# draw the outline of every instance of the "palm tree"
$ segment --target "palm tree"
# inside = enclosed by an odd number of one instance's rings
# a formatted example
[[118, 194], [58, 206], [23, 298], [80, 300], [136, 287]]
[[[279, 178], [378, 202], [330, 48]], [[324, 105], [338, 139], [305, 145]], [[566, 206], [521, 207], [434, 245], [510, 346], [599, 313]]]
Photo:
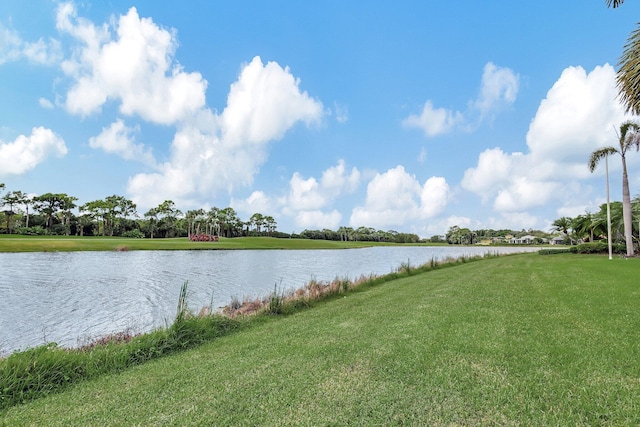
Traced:
[[[74, 200], [68, 200], [69, 196], [63, 193], [60, 194], [47, 193], [34, 197], [33, 201], [34, 201], [33, 205], [36, 210], [45, 215], [46, 219], [46, 228], [50, 232], [53, 224], [53, 219], [59, 211], [66, 210], [69, 201], [72, 205]], [[77, 200], [77, 197], [72, 199]]]
[[105, 197], [104, 201], [108, 209], [107, 215], [109, 226], [110, 236], [113, 236], [115, 228], [126, 218], [137, 215], [136, 211], [137, 207], [134, 202], [122, 196], [116, 195]]
[[632, 209], [633, 219], [634, 223], [638, 225], [638, 229], [640, 234], [640, 195], [637, 195], [632, 201]]
[[619, 148], [613, 147], [605, 147], [597, 150], [592, 153], [589, 160], [589, 170], [593, 172], [601, 160], [610, 155], [616, 153], [620, 154], [622, 162], [623, 172], [622, 181], [624, 233], [627, 249], [627, 256], [633, 256], [634, 252], [632, 230], [632, 220], [631, 203], [626, 162], [626, 154], [628, 149], [634, 145], [638, 148], [640, 143], [640, 125], [634, 122], [628, 121], [622, 124], [620, 128], [619, 141]]
[[[7, 225], [7, 233], [11, 234], [12, 229], [11, 224], [11, 219], [16, 213], [14, 210], [14, 206], [18, 205], [22, 205], [26, 206], [26, 213], [27, 223], [26, 227], [28, 227], [29, 210], [28, 207], [31, 203], [30, 198], [25, 194], [21, 191], [17, 190], [18, 191], [11, 191], [4, 195], [0, 200], [0, 206], [8, 206], [8, 209], [4, 211], [6, 217]], [[4, 187], [0, 187], [1, 190]]]
[[26, 194], [25, 194], [20, 191], [17, 191], [13, 193], [18, 193], [21, 203], [24, 205], [25, 209], [25, 227], [28, 228], [29, 226], [29, 208], [33, 203], [33, 201], [31, 197]]
[[12, 217], [16, 215], [16, 213], [14, 209], [16, 205], [22, 204], [22, 201], [24, 197], [23, 193], [20, 191], [10, 191], [0, 199], [0, 205], [7, 207], [4, 211], [6, 218], [6, 230], [7, 234], [11, 234], [12, 230]]
[[277, 221], [271, 216], [268, 215], [264, 217], [265, 223], [265, 225], [270, 236], [276, 229], [277, 225]]
[[[623, 239], [624, 235], [623, 210], [623, 204], [619, 201], [612, 201], [610, 205], [611, 233], [611, 241], [614, 243]], [[606, 236], [607, 218], [607, 203], [600, 205], [600, 211], [594, 216], [597, 226], [596, 232], [599, 232], [603, 238]]]
[[86, 213], [97, 221], [97, 232], [99, 235], [101, 231], [102, 236], [106, 236], [106, 232], [108, 227], [109, 219], [109, 204], [104, 200], [100, 199], [88, 202], [80, 206], [81, 213]]
[[72, 215], [71, 210], [77, 207], [75, 203], [79, 198], [73, 196], [69, 196], [65, 194], [60, 194], [62, 202], [60, 208], [61, 223], [64, 227], [66, 237], [69, 236], [70, 232], [71, 219]]
[[242, 228], [242, 222], [237, 215], [236, 211], [230, 207], [222, 209], [218, 212], [219, 216], [219, 220], [224, 237], [234, 237], [238, 235]]
[[145, 212], [143, 217], [148, 218], [148, 223], [150, 235], [150, 238], [153, 239], [154, 237], [154, 232], [157, 228], [157, 224], [159, 219], [158, 216], [158, 212], [157, 208], [151, 208], [146, 213]]
[[[638, 71], [640, 67], [640, 26], [630, 34], [624, 47], [622, 56], [619, 60], [616, 81], [618, 87], [620, 98], [625, 107], [627, 112], [631, 112], [635, 115], [640, 115], [640, 74]], [[606, 0], [607, 6], [615, 8], [620, 7], [625, 0]]]
[[200, 229], [204, 222], [206, 213], [205, 213], [204, 209], [200, 208], [201, 209], [191, 210], [187, 211], [185, 215], [185, 219], [188, 225], [188, 236], [190, 237], [193, 235], [200, 235]]
[[260, 213], [254, 213], [251, 217], [249, 221], [250, 223], [251, 224], [255, 226], [255, 230], [258, 235], [260, 234], [262, 226], [266, 225], [265, 224], [265, 217]]
[[78, 225], [76, 231], [76, 235], [83, 236], [84, 236], [84, 230], [86, 227], [94, 225], [94, 218], [93, 218], [91, 213], [86, 213], [78, 216], [77, 221], [78, 221]]
[[207, 228], [207, 234], [219, 236], [220, 232], [220, 209], [216, 207], [212, 207], [206, 214]]
[[608, 234], [607, 209], [606, 203], [600, 206], [600, 210], [592, 215], [591, 219], [592, 223], [592, 232], [594, 235], [594, 240], [606, 238]]
[[573, 224], [573, 220], [568, 217], [562, 217], [555, 220], [552, 224], [552, 231], [561, 232], [570, 239], [571, 244], [573, 244], [573, 240], [570, 235], [569, 230], [572, 229]]
[[595, 218], [593, 214], [588, 212], [578, 216], [572, 220], [572, 228], [576, 234], [577, 239], [583, 239], [588, 238], [589, 242], [593, 242], [596, 234], [596, 230], [599, 224], [597, 223]]

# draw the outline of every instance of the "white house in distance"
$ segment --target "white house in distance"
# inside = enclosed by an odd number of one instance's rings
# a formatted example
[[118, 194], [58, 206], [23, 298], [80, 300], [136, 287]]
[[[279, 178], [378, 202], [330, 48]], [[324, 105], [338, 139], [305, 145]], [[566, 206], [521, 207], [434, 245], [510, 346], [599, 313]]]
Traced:
[[561, 236], [555, 236], [550, 240], [550, 244], [554, 245], [563, 244], [565, 237]]
[[526, 235], [518, 238], [516, 237], [512, 237], [509, 241], [509, 243], [514, 244], [531, 244], [535, 242], [536, 237], [531, 235]]

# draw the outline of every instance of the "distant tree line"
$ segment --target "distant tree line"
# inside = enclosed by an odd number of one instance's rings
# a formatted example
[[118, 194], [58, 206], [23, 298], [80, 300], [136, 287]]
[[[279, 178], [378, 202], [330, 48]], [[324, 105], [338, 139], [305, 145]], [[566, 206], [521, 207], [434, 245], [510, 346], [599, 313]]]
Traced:
[[[473, 230], [456, 226], [450, 227], [445, 236], [434, 236], [429, 240], [434, 241], [440, 239], [451, 244], [475, 244], [488, 241], [496, 243], [509, 243], [508, 238], [520, 238], [526, 235], [534, 237], [532, 244], [543, 244], [555, 237], [562, 237], [562, 244], [574, 244], [607, 240], [607, 204], [602, 204], [596, 213], [587, 212], [583, 214], [572, 217], [565, 216], [557, 219], [553, 222], [549, 232], [531, 229], [518, 231], [506, 229], [495, 230], [491, 229], [485, 229]], [[625, 238], [624, 214], [623, 203], [619, 201], [610, 202], [610, 207], [612, 227], [612, 243], [626, 243]], [[632, 220], [632, 244], [637, 247], [640, 230], [640, 196], [636, 196], [631, 202]]]
[[548, 241], [553, 236], [548, 233], [541, 230], [523, 229], [519, 231], [508, 229], [484, 229], [472, 230], [468, 228], [455, 225], [450, 227], [445, 236], [433, 236], [430, 240], [434, 242], [441, 241], [445, 241], [450, 244], [470, 245], [484, 243], [509, 243], [510, 239], [516, 238], [520, 238], [524, 236], [533, 236], [532, 244], [542, 244]]
[[272, 216], [255, 213], [246, 222], [241, 219], [232, 207], [189, 210], [183, 213], [172, 200], [167, 200], [140, 215], [134, 202], [122, 196], [114, 195], [82, 204], [77, 204], [78, 198], [64, 193], [47, 193], [37, 196], [31, 197], [21, 191], [7, 191], [5, 184], [0, 183], [0, 233], [34, 235], [55, 235], [143, 237], [153, 238], [185, 237], [191, 234], [203, 233], [226, 237], [249, 236], [283, 236], [277, 230], [277, 222]]
[[277, 230], [277, 221], [270, 215], [255, 213], [246, 221], [242, 220], [232, 207], [188, 210], [184, 212], [177, 207], [173, 201], [167, 200], [141, 214], [137, 210], [136, 203], [122, 196], [114, 195], [80, 204], [78, 198], [64, 193], [48, 193], [31, 197], [21, 191], [7, 191], [5, 184], [0, 183], [0, 233], [34, 235], [115, 236], [137, 238], [166, 238], [205, 235], [226, 237], [257, 236], [270, 236], [282, 238], [299, 238], [344, 241], [365, 241], [415, 243], [420, 240], [416, 234], [402, 233], [393, 230], [383, 231], [365, 227], [341, 227], [337, 230], [305, 230], [299, 234], [288, 234]]
[[405, 233], [401, 233], [394, 230], [384, 231], [375, 229], [370, 227], [361, 227], [357, 228], [347, 227], [339, 227], [336, 231], [328, 229], [316, 230], [305, 230], [301, 232], [299, 236], [303, 238], [322, 240], [343, 241], [368, 241], [383, 242], [406, 243], [417, 243], [421, 239], [415, 234]]

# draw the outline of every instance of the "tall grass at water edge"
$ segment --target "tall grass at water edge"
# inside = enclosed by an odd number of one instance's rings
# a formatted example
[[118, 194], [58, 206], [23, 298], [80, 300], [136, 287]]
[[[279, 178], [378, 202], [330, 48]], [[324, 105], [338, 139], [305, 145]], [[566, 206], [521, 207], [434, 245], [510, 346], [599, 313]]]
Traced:
[[193, 316], [187, 305], [187, 282], [181, 288], [176, 319], [170, 327], [135, 336], [126, 332], [109, 335], [77, 349], [59, 348], [54, 342], [21, 352], [15, 353], [0, 361], [0, 413], [8, 407], [34, 399], [60, 390], [74, 383], [109, 373], [113, 373], [177, 351], [186, 349], [227, 334], [240, 326], [239, 321], [220, 315]]
[[[284, 292], [275, 285], [272, 293], [264, 298], [247, 299], [240, 304], [232, 304], [223, 308], [222, 312], [213, 313], [210, 306], [203, 308], [198, 315], [191, 312], [188, 306], [188, 283], [184, 283], [180, 291], [175, 321], [170, 327], [135, 336], [125, 333], [113, 334], [76, 349], [61, 348], [54, 343], [15, 353], [0, 361], [0, 414], [8, 408], [62, 390], [75, 383], [125, 369], [165, 355], [188, 349], [246, 327], [266, 316], [289, 315], [314, 304], [349, 292], [360, 291], [382, 283], [444, 267], [449, 267], [481, 259], [482, 255], [437, 261], [434, 257], [425, 265], [413, 267], [408, 260], [394, 272], [384, 275], [374, 275], [362, 276], [354, 280], [336, 277], [331, 283], [312, 280], [300, 289]], [[488, 253], [484, 258], [495, 256]]]

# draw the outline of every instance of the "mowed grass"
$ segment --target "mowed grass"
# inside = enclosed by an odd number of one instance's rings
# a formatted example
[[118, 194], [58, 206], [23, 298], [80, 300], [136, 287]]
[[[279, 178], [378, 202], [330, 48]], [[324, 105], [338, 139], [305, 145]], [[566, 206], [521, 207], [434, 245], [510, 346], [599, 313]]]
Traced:
[[640, 417], [640, 260], [594, 256], [530, 254], [493, 258], [411, 276], [337, 298], [289, 316], [267, 318], [246, 329], [185, 352], [162, 358], [117, 374], [78, 384], [67, 391], [9, 409], [0, 420], [9, 425], [487, 425], [639, 425]]
[[381, 245], [394, 245], [393, 243], [359, 242], [348, 242], [302, 239], [286, 239], [267, 237], [255, 237], [221, 238], [219, 242], [190, 242], [187, 237], [164, 239], [139, 239], [115, 237], [105, 237], [93, 236], [89, 237], [69, 236], [32, 236], [0, 235], [0, 252], [45, 252], [68, 251], [105, 251], [128, 250], [204, 250], [227, 249], [328, 249], [357, 248]]

